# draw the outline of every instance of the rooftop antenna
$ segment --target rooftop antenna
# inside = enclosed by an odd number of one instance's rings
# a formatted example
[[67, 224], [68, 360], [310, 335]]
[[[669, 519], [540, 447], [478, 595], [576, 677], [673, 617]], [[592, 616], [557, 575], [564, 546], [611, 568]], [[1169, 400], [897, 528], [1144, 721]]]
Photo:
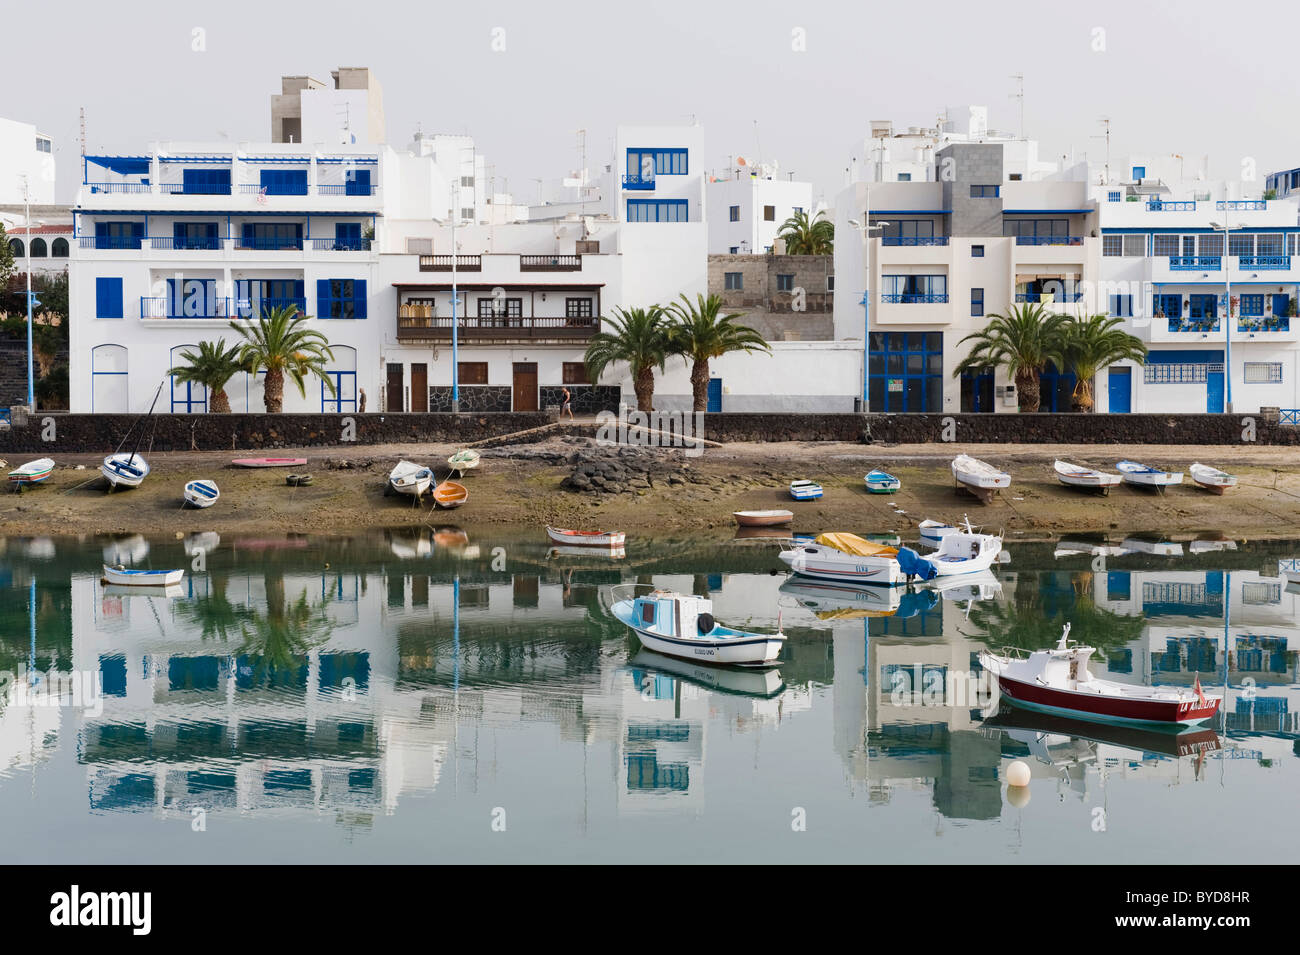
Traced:
[[761, 140], [758, 120], [754, 119], [754, 125], [756, 148], [756, 155], [755, 160], [756, 164], [760, 164], [763, 160], [763, 153], [761, 145]]
[[1019, 107], [1020, 137], [1023, 141], [1025, 137], [1024, 122], [1024, 77], [1023, 73], [1011, 74], [1011, 78], [1017, 82], [1017, 92], [1010, 94], [1010, 98], [1018, 101]]
[[579, 193], [581, 214], [584, 218], [584, 227], [585, 229], [587, 171], [586, 166], [586, 131], [584, 127], [576, 131], [577, 137], [577, 146], [580, 158], [579, 175]]
[[1105, 139], [1105, 157], [1103, 185], [1109, 185], [1110, 144], [1110, 121], [1109, 117], [1103, 117], [1098, 120], [1105, 130], [1101, 137]]
[[86, 154], [86, 130], [85, 111], [84, 106], [79, 108], [80, 116], [80, 144], [81, 154], [84, 158]]

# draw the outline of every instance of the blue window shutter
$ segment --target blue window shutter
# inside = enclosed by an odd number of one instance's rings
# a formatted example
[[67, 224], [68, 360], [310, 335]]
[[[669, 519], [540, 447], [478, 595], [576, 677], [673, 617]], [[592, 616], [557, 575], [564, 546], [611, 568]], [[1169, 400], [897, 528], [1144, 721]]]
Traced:
[[255, 241], [255, 231], [253, 223], [244, 223], [242, 226], [242, 244], [244, 248], [253, 248]]
[[96, 317], [101, 318], [124, 318], [123, 302], [122, 279], [118, 277], [96, 277]]
[[298, 279], [300, 280], [294, 280], [294, 297], [299, 298], [305, 298], [305, 285], [304, 280]]
[[132, 247], [137, 249], [141, 247], [144, 236], [144, 222], [134, 222], [131, 224], [132, 230]]
[[367, 284], [366, 280], [359, 279], [354, 281], [354, 313], [356, 318], [361, 319], [367, 318], [367, 295], [366, 290]]
[[318, 279], [317, 284], [317, 318], [329, 318], [332, 310], [331, 297], [331, 282], [327, 279]]
[[104, 237], [108, 235], [109, 231], [109, 223], [105, 222], [97, 222], [95, 225], [95, 233], [96, 237]]
[[173, 226], [173, 232], [174, 248], [179, 249], [184, 248], [187, 236], [186, 224], [177, 221]]

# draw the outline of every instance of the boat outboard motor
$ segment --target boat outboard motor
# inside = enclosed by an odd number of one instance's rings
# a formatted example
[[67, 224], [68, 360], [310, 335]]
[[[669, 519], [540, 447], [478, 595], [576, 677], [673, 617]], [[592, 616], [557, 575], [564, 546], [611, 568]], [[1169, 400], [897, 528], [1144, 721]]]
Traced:
[[937, 570], [932, 562], [922, 557], [915, 551], [907, 547], [901, 546], [897, 548], [897, 560], [902, 571], [910, 578], [916, 577], [923, 581], [933, 579], [937, 574]]
[[697, 615], [697, 628], [700, 635], [706, 635], [714, 629], [715, 625], [715, 620], [712, 614], [707, 612]]

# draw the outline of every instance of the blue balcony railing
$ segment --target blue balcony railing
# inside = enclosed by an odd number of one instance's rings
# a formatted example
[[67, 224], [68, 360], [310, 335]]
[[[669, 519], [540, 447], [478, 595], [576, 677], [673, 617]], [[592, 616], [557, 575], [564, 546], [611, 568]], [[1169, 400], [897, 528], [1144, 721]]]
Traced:
[[310, 240], [312, 249], [316, 251], [370, 251], [373, 241], [365, 237], [355, 238], [337, 238], [315, 238]]
[[1269, 270], [1287, 270], [1291, 268], [1291, 255], [1255, 255], [1251, 256], [1238, 256], [1238, 267], [1242, 269]]
[[1015, 298], [1016, 303], [1038, 303], [1042, 302], [1059, 303], [1077, 303], [1083, 301], [1083, 292], [1069, 293], [1065, 292], [1043, 293], [1031, 293], [1016, 293]]
[[138, 250], [142, 248], [143, 236], [114, 235], [112, 236], [82, 236], [78, 239], [80, 247], [84, 249], [113, 250]]
[[164, 183], [159, 186], [161, 194], [172, 195], [231, 195], [231, 187], [229, 183]]
[[140, 315], [142, 319], [225, 319], [230, 317], [230, 301], [227, 297], [169, 296], [145, 296], [140, 298]]
[[1266, 318], [1245, 318], [1239, 319], [1237, 327], [1238, 331], [1249, 332], [1289, 332], [1289, 318], [1283, 316]]
[[126, 182], [85, 182], [91, 193], [128, 194], [145, 194], [151, 192], [151, 187], [148, 183]]
[[903, 247], [916, 246], [947, 246], [949, 242], [949, 236], [884, 236], [881, 241], [883, 246], [899, 246]]
[[317, 185], [316, 190], [318, 195], [341, 196], [373, 196], [377, 187], [369, 183], [349, 182], [344, 184], [333, 184]]
[[1083, 238], [1078, 236], [1053, 235], [1017, 236], [1016, 241], [1017, 246], [1079, 246], [1083, 244]]
[[188, 251], [219, 251], [222, 247], [222, 238], [218, 236], [198, 236], [186, 238], [166, 237], [151, 237], [149, 241], [152, 249], [157, 250]]
[[1216, 201], [1215, 206], [1216, 210], [1223, 211], [1265, 211], [1267, 208], [1267, 200], [1224, 200]]
[[1169, 256], [1169, 269], [1176, 271], [1216, 271], [1221, 269], [1221, 256]]
[[236, 249], [241, 250], [266, 251], [302, 251], [304, 239], [292, 237], [266, 236], [257, 236], [247, 237], [241, 236], [234, 240]]
[[1197, 333], [1218, 332], [1221, 328], [1218, 318], [1202, 318], [1188, 319], [1171, 317], [1167, 320], [1170, 333]]
[[947, 294], [911, 293], [886, 293], [881, 296], [882, 303], [909, 304], [946, 304], [949, 298]]
[[653, 190], [655, 187], [655, 180], [654, 176], [646, 177], [628, 174], [630, 175], [624, 175], [622, 181], [624, 190]]
[[1190, 212], [1196, 210], [1197, 203], [1193, 200], [1175, 200], [1175, 201], [1156, 199], [1150, 199], [1147, 203], [1147, 211], [1154, 211], [1179, 212]]
[[306, 314], [306, 299], [302, 297], [264, 297], [259, 299], [245, 298], [237, 298], [233, 300], [231, 317], [243, 319], [253, 319], [265, 316], [273, 309], [282, 308], [295, 308], [300, 314]]

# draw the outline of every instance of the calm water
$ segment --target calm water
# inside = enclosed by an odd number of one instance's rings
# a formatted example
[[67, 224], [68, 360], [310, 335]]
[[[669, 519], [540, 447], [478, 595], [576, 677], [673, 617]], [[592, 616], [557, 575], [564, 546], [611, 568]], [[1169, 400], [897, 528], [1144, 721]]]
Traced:
[[[995, 575], [936, 594], [839, 591], [787, 583], [770, 544], [702, 539], [632, 541], [625, 560], [550, 555], [541, 537], [482, 536], [465, 533], [398, 532], [349, 538], [11, 539], [0, 543], [0, 670], [14, 675], [0, 709], [0, 817], [6, 821], [5, 857], [10, 862], [717, 861], [1009, 862], [1292, 861], [1300, 848], [1297, 653], [1300, 600], [1277, 575], [1277, 560], [1300, 554], [1300, 544], [1203, 542], [1174, 555], [1144, 539], [1014, 545]], [[1093, 671], [1116, 680], [1228, 688], [1224, 716], [1207, 730], [1181, 735], [1122, 730], [991, 708], [968, 677], [983, 646], [1047, 646], [1066, 621], [1101, 653]], [[606, 611], [610, 585], [638, 581], [711, 595], [717, 619], [734, 626], [775, 627], [779, 613], [791, 638], [779, 669], [764, 674], [705, 669], [647, 653]], [[122, 594], [100, 584], [101, 562], [188, 569], [175, 595]], [[1007, 799], [1005, 768], [1019, 758], [1033, 768], [1028, 802]]]

